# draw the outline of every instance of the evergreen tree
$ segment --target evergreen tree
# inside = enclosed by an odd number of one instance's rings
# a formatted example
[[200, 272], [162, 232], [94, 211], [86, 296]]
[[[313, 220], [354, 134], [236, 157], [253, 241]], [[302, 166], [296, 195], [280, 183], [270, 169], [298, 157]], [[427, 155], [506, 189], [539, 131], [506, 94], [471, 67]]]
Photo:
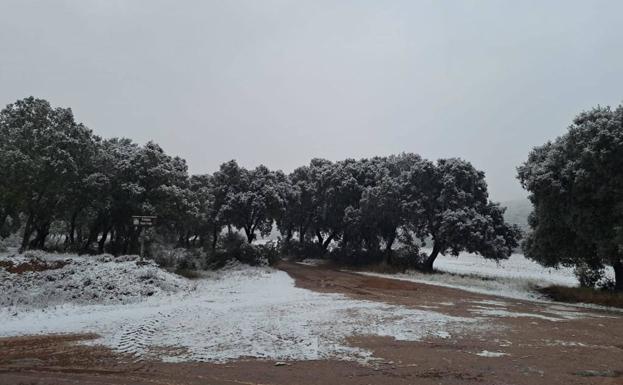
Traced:
[[529, 219], [531, 230], [522, 246], [526, 256], [546, 266], [587, 266], [596, 270], [608, 265], [614, 269], [616, 290], [623, 291], [623, 105], [613, 111], [609, 108], [598, 107], [577, 116], [566, 134], [533, 150], [525, 163], [518, 168], [518, 176], [524, 188], [529, 191], [534, 210]]

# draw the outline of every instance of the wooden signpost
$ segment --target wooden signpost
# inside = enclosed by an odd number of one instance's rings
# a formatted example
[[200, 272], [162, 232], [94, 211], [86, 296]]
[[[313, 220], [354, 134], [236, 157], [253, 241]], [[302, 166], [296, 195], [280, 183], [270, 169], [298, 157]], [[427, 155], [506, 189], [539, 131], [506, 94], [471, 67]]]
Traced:
[[144, 256], [144, 252], [145, 234], [143, 228], [151, 227], [155, 226], [157, 217], [155, 216], [132, 216], [132, 223], [136, 228], [141, 230], [139, 237], [140, 237], [140, 253], [139, 255], [142, 262]]

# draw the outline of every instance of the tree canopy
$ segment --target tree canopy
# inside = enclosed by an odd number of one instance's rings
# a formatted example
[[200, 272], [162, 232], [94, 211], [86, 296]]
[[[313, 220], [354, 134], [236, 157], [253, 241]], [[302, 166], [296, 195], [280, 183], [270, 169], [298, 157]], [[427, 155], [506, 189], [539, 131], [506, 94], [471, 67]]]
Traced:
[[623, 290], [623, 106], [613, 109], [606, 107], [598, 107], [577, 116], [566, 134], [533, 150], [525, 163], [518, 168], [518, 177], [525, 189], [529, 191], [534, 210], [528, 219], [532, 230], [527, 236], [523, 244], [525, 255], [547, 266], [572, 266], [585, 265], [593, 269], [612, 266], [615, 272], [616, 290]]

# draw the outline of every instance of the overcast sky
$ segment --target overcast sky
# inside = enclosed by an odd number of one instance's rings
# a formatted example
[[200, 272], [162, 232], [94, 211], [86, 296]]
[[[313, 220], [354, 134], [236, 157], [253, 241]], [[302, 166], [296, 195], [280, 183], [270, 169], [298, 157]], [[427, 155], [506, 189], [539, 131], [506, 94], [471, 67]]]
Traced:
[[623, 101], [623, 1], [412, 1], [233, 0], [213, 1], [14, 1], [0, 0], [0, 105], [31, 95], [49, 100], [55, 106], [72, 107], [77, 118], [103, 137], [126, 136], [143, 143], [153, 138], [169, 153], [185, 157], [192, 173], [214, 172], [222, 162], [233, 158], [249, 168], [261, 164], [289, 171], [317, 156], [335, 160], [413, 151], [429, 158], [462, 157], [486, 172], [492, 199], [507, 200], [525, 196], [515, 177], [515, 167], [526, 159], [529, 149], [563, 133], [575, 114], [596, 105], [617, 105]]

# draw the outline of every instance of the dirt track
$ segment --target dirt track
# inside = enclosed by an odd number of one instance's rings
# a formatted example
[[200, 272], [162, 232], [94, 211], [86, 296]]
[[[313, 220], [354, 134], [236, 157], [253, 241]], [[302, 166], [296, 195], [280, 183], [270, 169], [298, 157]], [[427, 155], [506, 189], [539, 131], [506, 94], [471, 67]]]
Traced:
[[[295, 278], [297, 286], [323, 292], [339, 292], [355, 298], [429, 309], [452, 315], [474, 317], [475, 311], [494, 312], [497, 316], [482, 318], [487, 327], [478, 332], [467, 332], [449, 339], [439, 339], [416, 342], [402, 342], [380, 337], [359, 337], [349, 340], [350, 344], [371, 350], [380, 360], [366, 366], [344, 361], [317, 361], [291, 362], [277, 367], [274, 362], [253, 360], [232, 362], [225, 364], [194, 363], [174, 364], [155, 362], [134, 362], [132, 357], [116, 354], [105, 348], [84, 346], [76, 342], [92, 336], [43, 336], [0, 339], [0, 384], [285, 384], [552, 384], [623, 384], [623, 314], [608, 313], [504, 299], [433, 286], [365, 276], [322, 268], [286, 263], [279, 266]], [[499, 357], [478, 356], [486, 351], [507, 354]], [[571, 315], [571, 319], [564, 319], [562, 315]]]

